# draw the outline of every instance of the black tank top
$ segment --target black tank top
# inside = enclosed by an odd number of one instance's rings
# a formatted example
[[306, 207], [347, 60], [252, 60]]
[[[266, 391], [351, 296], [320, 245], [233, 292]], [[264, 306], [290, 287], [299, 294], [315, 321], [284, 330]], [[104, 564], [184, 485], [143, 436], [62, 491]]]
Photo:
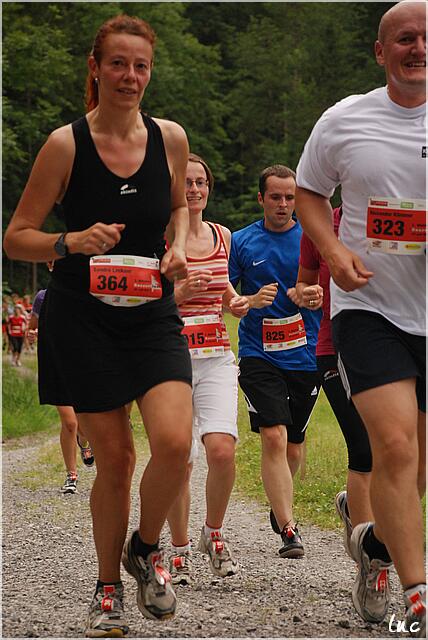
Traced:
[[[171, 213], [170, 185], [171, 181], [162, 134], [158, 125], [147, 115], [141, 114], [148, 133], [145, 158], [136, 173], [125, 179], [118, 176], [107, 168], [98, 154], [85, 116], [72, 123], [76, 151], [71, 176], [62, 204], [67, 231], [83, 231], [97, 222], [126, 224], [119, 243], [109, 253], [162, 258], [166, 250], [164, 235]], [[56, 262], [52, 276], [52, 286], [63, 291], [89, 292], [89, 257], [82, 254], [72, 254]], [[173, 294], [173, 285], [162, 276], [163, 297]]]

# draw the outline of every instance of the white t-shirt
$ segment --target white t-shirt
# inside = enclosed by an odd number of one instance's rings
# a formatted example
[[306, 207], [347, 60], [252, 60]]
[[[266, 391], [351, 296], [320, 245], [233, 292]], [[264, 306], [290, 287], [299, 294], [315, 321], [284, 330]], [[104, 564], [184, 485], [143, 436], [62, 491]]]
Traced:
[[338, 184], [342, 185], [343, 213], [339, 230], [339, 238], [346, 247], [360, 256], [366, 268], [374, 273], [368, 284], [351, 292], [344, 292], [331, 279], [331, 317], [346, 309], [360, 309], [379, 313], [401, 329], [411, 334], [425, 335], [425, 254], [413, 255], [395, 255], [373, 251], [368, 248], [366, 226], [369, 197], [396, 198], [403, 200], [426, 200], [425, 115], [425, 104], [415, 108], [404, 108], [390, 100], [385, 86], [363, 95], [353, 95], [339, 102], [324, 113], [316, 124], [306, 144], [297, 168], [297, 185], [330, 198]]

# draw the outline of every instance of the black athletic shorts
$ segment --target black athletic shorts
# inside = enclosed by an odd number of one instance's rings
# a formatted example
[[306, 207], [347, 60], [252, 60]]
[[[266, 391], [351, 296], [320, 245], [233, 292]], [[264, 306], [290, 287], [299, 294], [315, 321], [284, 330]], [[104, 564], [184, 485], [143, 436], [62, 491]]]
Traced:
[[17, 336], [9, 335], [9, 338], [13, 353], [18, 353], [20, 354], [22, 350], [24, 338], [21, 336]]
[[319, 373], [321, 377], [321, 384], [339, 425], [345, 440], [348, 452], [348, 468], [353, 471], [365, 473], [371, 471], [372, 465], [372, 455], [368, 435], [364, 424], [351, 399], [348, 399], [338, 371], [337, 355], [329, 355], [317, 356], [317, 364]]
[[278, 425], [285, 425], [287, 429], [288, 441], [297, 444], [304, 442], [306, 428], [319, 393], [320, 383], [318, 371], [293, 371], [280, 369], [262, 358], [252, 357], [242, 357], [239, 362], [239, 383], [245, 397], [248, 407], [252, 432], [259, 433], [261, 427], [270, 427]]
[[333, 336], [339, 359], [339, 370], [348, 396], [379, 386], [409, 378], [416, 378], [416, 391], [419, 410], [426, 412], [426, 337], [405, 333], [378, 313], [356, 310], [347, 310], [341, 312], [332, 319]]

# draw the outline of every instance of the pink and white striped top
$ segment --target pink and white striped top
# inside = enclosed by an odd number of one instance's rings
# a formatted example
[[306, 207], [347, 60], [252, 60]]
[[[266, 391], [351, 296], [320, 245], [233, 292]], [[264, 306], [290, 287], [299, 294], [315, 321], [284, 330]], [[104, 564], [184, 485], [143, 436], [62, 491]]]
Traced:
[[217, 314], [220, 320], [224, 345], [224, 350], [230, 350], [230, 341], [223, 316], [222, 301], [222, 297], [227, 287], [229, 281], [228, 268], [228, 254], [224, 238], [220, 226], [215, 223], [207, 222], [208, 225], [215, 230], [217, 238], [213, 252], [206, 256], [197, 258], [187, 255], [188, 269], [189, 273], [196, 270], [203, 269], [209, 269], [212, 273], [212, 279], [208, 286], [208, 289], [201, 294], [181, 303], [178, 308], [182, 317]]

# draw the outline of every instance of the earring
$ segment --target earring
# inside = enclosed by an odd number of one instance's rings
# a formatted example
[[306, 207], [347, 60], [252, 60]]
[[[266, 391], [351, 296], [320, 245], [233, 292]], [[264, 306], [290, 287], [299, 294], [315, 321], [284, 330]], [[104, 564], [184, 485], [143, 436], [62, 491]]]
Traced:
[[98, 84], [98, 77], [95, 77], [94, 79], [96, 84]]

